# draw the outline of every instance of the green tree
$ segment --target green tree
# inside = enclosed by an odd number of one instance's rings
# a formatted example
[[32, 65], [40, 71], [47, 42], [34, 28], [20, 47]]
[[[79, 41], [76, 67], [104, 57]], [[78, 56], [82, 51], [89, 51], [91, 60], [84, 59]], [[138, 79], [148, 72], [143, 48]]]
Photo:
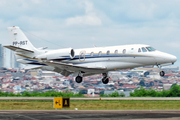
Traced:
[[29, 91], [24, 91], [22, 94], [23, 97], [31, 97], [31, 93], [27, 92]]
[[176, 85], [172, 86], [169, 92], [169, 93], [168, 97], [180, 97], [180, 86]]
[[116, 91], [110, 94], [100, 94], [100, 97], [125, 97], [125, 95], [122, 91], [119, 95], [119, 93], [120, 92]]
[[168, 90], [156, 91], [152, 89], [146, 90], [142, 87], [139, 89], [135, 89], [133, 93], [131, 91], [130, 96], [133, 97], [180, 97], [180, 86], [178, 85], [173, 85], [170, 90]]

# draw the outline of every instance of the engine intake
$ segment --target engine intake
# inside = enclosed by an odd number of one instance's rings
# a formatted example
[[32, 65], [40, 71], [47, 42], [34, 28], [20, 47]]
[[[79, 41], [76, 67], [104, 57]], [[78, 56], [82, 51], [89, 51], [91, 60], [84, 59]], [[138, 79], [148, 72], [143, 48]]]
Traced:
[[70, 54], [71, 59], [73, 59], [75, 56], [75, 52], [72, 48]]

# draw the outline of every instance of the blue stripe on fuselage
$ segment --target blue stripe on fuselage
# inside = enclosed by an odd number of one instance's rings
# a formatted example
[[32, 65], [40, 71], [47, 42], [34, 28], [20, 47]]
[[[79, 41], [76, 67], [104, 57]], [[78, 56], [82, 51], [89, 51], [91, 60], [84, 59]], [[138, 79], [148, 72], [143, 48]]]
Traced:
[[[112, 55], [102, 54], [100, 57], [97, 53], [97, 55], [92, 55], [94, 56], [89, 55], [85, 55], [85, 59], [99, 58], [103, 58], [116, 57], [146, 57], [148, 56], [144, 56], [130, 55]], [[68, 56], [61, 56], [66, 58], [62, 58], [52, 59], [50, 60], [57, 61], [70, 60], [84, 59], [84, 56], [80, 58], [79, 59], [79, 55], [77, 55], [72, 59]]]
[[[97, 55], [99, 54], [94, 54], [93, 56], [89, 55], [85, 55], [85, 59], [101, 58], [118, 57], [147, 57], [149, 56], [145, 56], [131, 55], [114, 55], [116, 54], [112, 55], [111, 54], [109, 55], [105, 54], [101, 54], [101, 56]], [[60, 56], [65, 58], [50, 59], [50, 60], [59, 62], [64, 61], [64, 62], [68, 60], [74, 61], [75, 60], [80, 59], [84, 59], [84, 56], [80, 58], [79, 59], [79, 55], [77, 55], [72, 59], [71, 60], [70, 56]], [[37, 60], [27, 59], [23, 59], [25, 60], [31, 62], [26, 64], [42, 65], [46, 65], [44, 64], [39, 63]], [[95, 62], [94, 60], [93, 62]], [[97, 60], [96, 62], [98, 62]]]

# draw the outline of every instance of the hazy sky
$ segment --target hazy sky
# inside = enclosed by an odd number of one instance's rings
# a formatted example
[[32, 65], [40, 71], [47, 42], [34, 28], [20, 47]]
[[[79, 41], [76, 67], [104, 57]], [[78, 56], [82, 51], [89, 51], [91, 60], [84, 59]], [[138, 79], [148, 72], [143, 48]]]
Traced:
[[[161, 51], [169, 53], [174, 55], [180, 58], [180, 6], [180, 0], [0, 0], [0, 44], [9, 44], [10, 42], [7, 30], [7, 27], [12, 26], [19, 26], [25, 33], [34, 45], [36, 47], [42, 47], [47, 46], [51, 49], [54, 49], [67, 47], [78, 48], [93, 47], [93, 45], [100, 46], [105, 46], [131, 44], [148, 44]], [[176, 66], [180, 66], [180, 62], [178, 60], [175, 64]]]

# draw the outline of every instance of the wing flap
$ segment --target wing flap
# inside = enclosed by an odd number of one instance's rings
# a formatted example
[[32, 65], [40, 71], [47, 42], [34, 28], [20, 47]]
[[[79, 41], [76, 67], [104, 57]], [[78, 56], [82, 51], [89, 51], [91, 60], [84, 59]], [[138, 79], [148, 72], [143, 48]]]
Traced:
[[25, 69], [41, 69], [43, 67], [39, 65], [28, 65], [23, 68]]
[[8, 46], [2, 46], [5, 47], [16, 52], [27, 53], [27, 52], [29, 53], [33, 53], [35, 52], [27, 49], [25, 49], [18, 47], [17, 47], [10, 45], [6, 45]]
[[45, 64], [50, 66], [57, 67], [61, 69], [65, 69], [65, 70], [73, 72], [78, 71], [88, 72], [92, 72], [93, 70], [93, 72], [102, 70], [106, 70], [106, 67], [92, 67], [84, 66], [80, 66], [69, 64], [62, 63], [58, 62], [42, 62]]

